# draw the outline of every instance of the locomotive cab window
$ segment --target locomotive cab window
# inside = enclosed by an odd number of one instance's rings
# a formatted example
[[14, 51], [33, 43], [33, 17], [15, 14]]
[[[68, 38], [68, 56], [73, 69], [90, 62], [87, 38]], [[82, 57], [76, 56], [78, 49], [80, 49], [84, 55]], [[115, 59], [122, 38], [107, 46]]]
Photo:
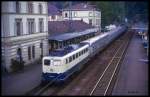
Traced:
[[44, 61], [44, 65], [50, 65], [50, 60], [45, 59]]

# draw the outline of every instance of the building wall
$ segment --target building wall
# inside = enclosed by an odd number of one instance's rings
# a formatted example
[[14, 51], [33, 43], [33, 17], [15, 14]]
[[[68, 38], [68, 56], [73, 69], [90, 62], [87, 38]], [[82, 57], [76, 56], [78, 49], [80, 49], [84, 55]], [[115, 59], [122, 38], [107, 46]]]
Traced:
[[[10, 67], [11, 65], [11, 59], [15, 59], [17, 55], [17, 52], [18, 48], [21, 48], [22, 57], [25, 62], [25, 65], [30, 65], [28, 64], [32, 63], [41, 58], [41, 50], [40, 43], [43, 43], [43, 56], [48, 55], [48, 41], [47, 37], [48, 35], [48, 18], [47, 3], [45, 2], [38, 2], [34, 1], [33, 4], [33, 13], [28, 13], [27, 8], [27, 1], [22, 1], [18, 2], [21, 4], [20, 11], [20, 13], [16, 13], [16, 5], [15, 1], [11, 1], [7, 2], [3, 1], [2, 4], [2, 12], [1, 19], [2, 19], [1, 24], [1, 28], [2, 49], [2, 58], [3, 62], [2, 64], [8, 71], [8, 72], [12, 71]], [[23, 27], [23, 33], [21, 36], [17, 36], [15, 32], [15, 19], [22, 19]], [[35, 31], [33, 34], [29, 34], [28, 30], [27, 19], [29, 18], [33, 18], [35, 22]], [[28, 51], [28, 47], [30, 46], [35, 46], [35, 58], [32, 58], [32, 48], [31, 51], [31, 60], [29, 60]], [[42, 18], [43, 20], [44, 25], [43, 27], [44, 31], [43, 32], [39, 32], [39, 18]], [[43, 10], [41, 15], [38, 10], [38, 5], [41, 4], [43, 5]]]
[[[92, 21], [92, 25], [96, 27], [100, 27], [101, 29], [101, 12], [99, 11], [71, 11], [71, 14], [72, 20], [81, 20], [81, 19], [85, 22], [89, 24], [89, 20], [91, 19]], [[69, 18], [69, 11], [68, 10], [64, 10], [63, 12], [62, 10], [62, 15], [64, 20], [69, 20], [70, 16]], [[65, 17], [65, 15], [67, 12], [67, 17]]]
[[[32, 13], [36, 14], [40, 14], [39, 13], [38, 5], [41, 4], [42, 6], [46, 6], [44, 7], [43, 8], [42, 14], [43, 12], [43, 14], [47, 14], [48, 13], [47, 6], [47, 2], [43, 2], [33, 1], [29, 1], [27, 2], [28, 1], [19, 1], [19, 4], [21, 4], [20, 11], [20, 13], [24, 13], [28, 14], [28, 10], [27, 6], [28, 2], [33, 2], [31, 3], [33, 3], [33, 8], [34, 12]], [[16, 13], [16, 2], [14, 1], [3, 1], [2, 4], [2, 12], [11, 13]]]
[[63, 19], [61, 15], [54, 15], [55, 17], [53, 20], [52, 15], [49, 15], [48, 17], [48, 21], [63, 21]]

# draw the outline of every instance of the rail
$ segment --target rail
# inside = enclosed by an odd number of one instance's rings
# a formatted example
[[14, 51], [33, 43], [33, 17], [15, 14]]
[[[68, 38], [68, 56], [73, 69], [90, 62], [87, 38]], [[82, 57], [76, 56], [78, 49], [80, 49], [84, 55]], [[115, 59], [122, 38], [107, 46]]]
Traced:
[[[115, 54], [109, 63], [100, 77], [94, 87], [90, 93], [90, 97], [92, 95], [94, 95], [94, 93], [97, 93], [101, 95], [105, 95], [103, 96], [107, 95], [107, 90], [108, 92], [111, 83], [118, 67], [119, 67], [119, 64], [124, 55], [127, 48], [130, 40], [132, 36], [131, 34], [131, 37], [127, 38], [129, 39], [123, 43], [116, 52]], [[97, 91], [99, 92], [96, 92]]]

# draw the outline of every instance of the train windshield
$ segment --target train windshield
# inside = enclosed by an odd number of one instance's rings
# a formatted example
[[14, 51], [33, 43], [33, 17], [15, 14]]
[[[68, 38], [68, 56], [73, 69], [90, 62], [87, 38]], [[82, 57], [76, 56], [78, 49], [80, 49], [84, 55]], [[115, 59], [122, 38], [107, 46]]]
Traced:
[[44, 61], [44, 65], [50, 65], [51, 62], [49, 61], [51, 60], [45, 59]]

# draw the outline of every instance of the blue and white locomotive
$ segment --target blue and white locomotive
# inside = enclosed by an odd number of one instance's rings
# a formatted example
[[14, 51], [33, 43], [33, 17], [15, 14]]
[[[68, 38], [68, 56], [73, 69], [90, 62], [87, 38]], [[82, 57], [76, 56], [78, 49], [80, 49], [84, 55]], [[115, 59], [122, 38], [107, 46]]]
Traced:
[[82, 43], [70, 45], [61, 49], [58, 49], [54, 51], [50, 52], [49, 56], [47, 56], [43, 57], [42, 64], [43, 71], [42, 72], [42, 77], [44, 81], [48, 81], [52, 80], [59, 81], [64, 81], [71, 75], [75, 72], [80, 70], [89, 59], [102, 50], [116, 38], [124, 32], [128, 28], [125, 26], [118, 26], [117, 28], [113, 30], [103, 34], [97, 36], [81, 42]]

